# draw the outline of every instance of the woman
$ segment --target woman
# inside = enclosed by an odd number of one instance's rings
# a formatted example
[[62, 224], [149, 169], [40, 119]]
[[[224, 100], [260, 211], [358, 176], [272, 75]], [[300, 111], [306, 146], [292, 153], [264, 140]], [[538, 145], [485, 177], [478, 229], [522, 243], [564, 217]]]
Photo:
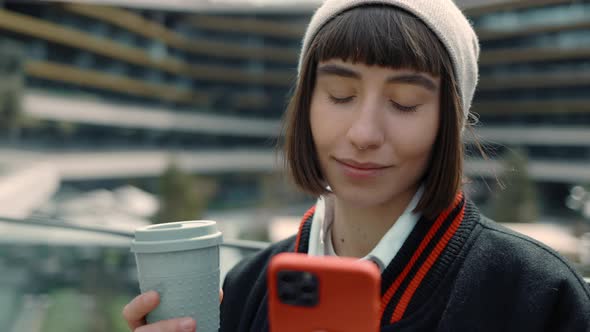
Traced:
[[[295, 183], [302, 189], [318, 197], [318, 203], [304, 215], [298, 234], [240, 262], [227, 276], [223, 287], [225, 296], [221, 306], [221, 331], [268, 331], [266, 269], [271, 258], [281, 252], [292, 251], [316, 255], [351, 256], [374, 261], [382, 270], [382, 331], [585, 331], [590, 329], [590, 289], [565, 260], [552, 250], [522, 235], [510, 231], [483, 217], [461, 191], [463, 158], [462, 138], [477, 80], [478, 40], [468, 21], [451, 0], [327, 0], [317, 11], [308, 26], [300, 58], [298, 79], [285, 122], [285, 160]], [[157, 305], [157, 294], [146, 293], [130, 303], [123, 312], [132, 329], [142, 325], [142, 317]], [[178, 319], [139, 328], [135, 331], [194, 331], [195, 321]]]

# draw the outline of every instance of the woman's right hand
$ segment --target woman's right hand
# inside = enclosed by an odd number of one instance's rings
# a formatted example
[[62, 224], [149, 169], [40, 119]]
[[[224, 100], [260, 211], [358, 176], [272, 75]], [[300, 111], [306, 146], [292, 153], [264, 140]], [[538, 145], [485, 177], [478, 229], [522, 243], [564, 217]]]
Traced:
[[151, 324], [146, 324], [145, 317], [148, 313], [154, 310], [158, 305], [160, 300], [158, 292], [150, 291], [145, 293], [141, 294], [136, 297], [123, 308], [122, 314], [130, 329], [135, 332], [192, 332], [196, 331], [196, 324], [195, 320], [189, 317], [172, 319], [161, 321]]

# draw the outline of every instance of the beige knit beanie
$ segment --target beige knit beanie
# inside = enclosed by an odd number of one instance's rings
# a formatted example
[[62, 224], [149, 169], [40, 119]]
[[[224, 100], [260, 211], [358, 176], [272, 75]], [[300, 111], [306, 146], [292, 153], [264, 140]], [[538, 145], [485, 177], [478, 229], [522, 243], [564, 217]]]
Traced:
[[467, 119], [478, 79], [478, 68], [479, 46], [478, 39], [470, 23], [461, 11], [452, 0], [326, 0], [313, 16], [307, 28], [300, 56], [298, 69], [300, 73], [304, 54], [308, 51], [311, 43], [318, 31], [330, 20], [346, 10], [365, 5], [388, 5], [406, 10], [422, 20], [436, 35], [441, 41], [451, 57], [462, 100], [465, 119]]

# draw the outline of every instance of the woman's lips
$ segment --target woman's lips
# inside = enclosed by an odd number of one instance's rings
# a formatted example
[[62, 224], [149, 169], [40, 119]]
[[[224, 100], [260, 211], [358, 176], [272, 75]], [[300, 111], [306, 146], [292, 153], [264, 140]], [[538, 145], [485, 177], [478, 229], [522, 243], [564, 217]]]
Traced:
[[349, 177], [359, 179], [375, 177], [381, 175], [384, 171], [393, 166], [389, 166], [377, 163], [365, 162], [360, 162], [349, 159], [335, 159], [344, 174]]

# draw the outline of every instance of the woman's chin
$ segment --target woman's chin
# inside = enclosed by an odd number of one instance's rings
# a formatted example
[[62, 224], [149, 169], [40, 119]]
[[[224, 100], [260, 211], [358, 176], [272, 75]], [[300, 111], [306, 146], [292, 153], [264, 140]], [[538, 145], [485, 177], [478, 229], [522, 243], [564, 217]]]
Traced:
[[342, 203], [346, 204], [347, 207], [364, 208], [368, 208], [381, 205], [388, 201], [388, 197], [385, 195], [380, 195], [372, 188], [368, 188], [364, 190], [357, 188], [340, 188], [334, 191], [335, 194]]

